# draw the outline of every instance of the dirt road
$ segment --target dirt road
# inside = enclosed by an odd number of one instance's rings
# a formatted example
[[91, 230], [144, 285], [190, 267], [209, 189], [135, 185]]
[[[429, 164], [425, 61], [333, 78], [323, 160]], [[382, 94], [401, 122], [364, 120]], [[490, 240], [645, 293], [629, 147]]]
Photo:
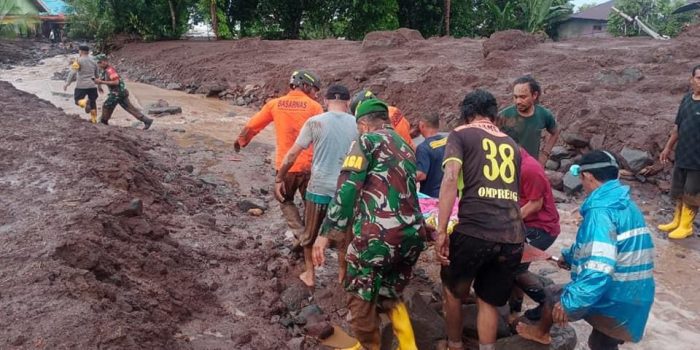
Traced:
[[[62, 95], [62, 82], [50, 79], [54, 73], [65, 68], [66, 57], [55, 57], [36, 67], [21, 67], [0, 73], [0, 78], [77, 116], [66, 116], [52, 106], [2, 86], [2, 129], [11, 136], [0, 141], [0, 148], [9, 152], [0, 164], [0, 190], [13, 195], [1, 199], [0, 233], [5, 241], [1, 254], [4, 263], [0, 271], [0, 310], [11, 317], [3, 319], [1, 336], [9, 348], [118, 348], [219, 349], [282, 349], [301, 334], [301, 326], [288, 323], [290, 303], [308, 303], [307, 296], [296, 280], [300, 265], [289, 249], [290, 240], [272, 197], [272, 129], [267, 130], [239, 155], [232, 152], [233, 137], [254, 111], [219, 100], [132, 82], [127, 85], [140, 106], [163, 99], [183, 107], [183, 114], [157, 118], [152, 131], [142, 132], [132, 118], [118, 109], [111, 128], [90, 125], [70, 99]], [[700, 340], [700, 295], [694, 291], [699, 283], [697, 237], [680, 243], [669, 242], [657, 236], [657, 297], [644, 342], [623, 349], [692, 349]], [[321, 270], [320, 287], [313, 299], [334, 322], [343, 324], [342, 292], [334, 284], [335, 265]], [[574, 241], [577, 202], [561, 205], [563, 232], [550, 253]], [[637, 187], [637, 197], [650, 222], [658, 221], [660, 201], [654, 186]], [[428, 250], [421, 262], [417, 283], [428, 296], [437, 282], [437, 269]], [[269, 207], [263, 217], [250, 217], [238, 207], [244, 199]], [[568, 276], [545, 263], [536, 263], [533, 271], [542, 271], [557, 282], [567, 282]], [[124, 216], [122, 208], [137, 196], [144, 204], [143, 215]], [[574, 326], [583, 341], [590, 328], [580, 322]], [[175, 44], [157, 43], [154, 48]], [[586, 349], [584, 340], [577, 348]]]

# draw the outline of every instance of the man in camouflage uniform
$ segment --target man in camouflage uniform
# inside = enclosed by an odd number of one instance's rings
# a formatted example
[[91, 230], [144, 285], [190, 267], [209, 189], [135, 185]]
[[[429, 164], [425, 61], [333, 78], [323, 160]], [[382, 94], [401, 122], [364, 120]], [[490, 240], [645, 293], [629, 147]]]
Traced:
[[100, 54], [95, 57], [99, 67], [103, 70], [101, 78], [94, 80], [98, 87], [102, 84], [107, 85], [109, 89], [109, 93], [103, 105], [100, 122], [107, 125], [117, 105], [122, 106], [126, 111], [137, 119], [145, 124], [144, 130], [149, 129], [154, 120], [147, 117], [129, 101], [129, 91], [126, 89], [124, 81], [119, 75], [114, 67], [110, 65], [106, 55]]
[[379, 312], [386, 312], [390, 319], [401, 350], [417, 349], [407, 310], [401, 299], [401, 293], [412, 277], [412, 269], [425, 245], [425, 233], [417, 195], [415, 156], [411, 148], [391, 127], [387, 105], [379, 99], [369, 99], [358, 106], [355, 115], [361, 136], [354, 142], [344, 162], [339, 180], [339, 189], [329, 206], [327, 215], [313, 249], [313, 261], [318, 266], [324, 263], [324, 250], [328, 243], [328, 236], [342, 236], [350, 222], [354, 222], [353, 227], [354, 236], [348, 248], [346, 259], [348, 264], [344, 284], [349, 294], [348, 307], [351, 316], [350, 324], [355, 336], [359, 341], [355, 348], [380, 349]]

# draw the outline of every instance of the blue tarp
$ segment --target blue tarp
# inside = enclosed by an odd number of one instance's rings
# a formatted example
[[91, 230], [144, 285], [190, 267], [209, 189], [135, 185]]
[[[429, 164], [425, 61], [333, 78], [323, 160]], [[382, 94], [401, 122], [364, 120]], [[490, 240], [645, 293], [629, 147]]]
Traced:
[[53, 15], [58, 15], [65, 14], [69, 8], [65, 1], [61, 0], [39, 0], [44, 6], [48, 11], [44, 14]]

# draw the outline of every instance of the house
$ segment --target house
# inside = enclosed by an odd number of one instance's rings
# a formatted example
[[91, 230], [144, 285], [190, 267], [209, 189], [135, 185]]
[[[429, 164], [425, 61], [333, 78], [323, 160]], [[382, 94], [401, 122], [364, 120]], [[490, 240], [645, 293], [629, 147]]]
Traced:
[[23, 37], [41, 36], [48, 37], [52, 29], [58, 35], [66, 21], [65, 14], [68, 8], [64, 0], [13, 0], [9, 1], [0, 2], [0, 36]]
[[607, 31], [607, 26], [608, 18], [614, 5], [614, 0], [612, 0], [571, 15], [557, 26], [557, 40], [564, 40], [573, 38], [592, 37], [608, 37], [612, 36]]

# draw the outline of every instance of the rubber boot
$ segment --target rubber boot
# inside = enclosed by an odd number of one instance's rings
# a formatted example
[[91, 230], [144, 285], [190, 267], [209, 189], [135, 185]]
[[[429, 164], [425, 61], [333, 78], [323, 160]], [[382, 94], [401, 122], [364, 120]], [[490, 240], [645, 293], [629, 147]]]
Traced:
[[683, 205], [681, 201], [679, 201], [676, 206], [675, 208], [674, 215], [672, 221], [667, 224], [664, 224], [658, 225], [658, 229], [665, 232], [670, 232], [674, 230], [679, 227], [681, 215]]
[[145, 116], [142, 120], [144, 124], [144, 126], [143, 130], [148, 130], [151, 126], [153, 122], [153, 119], [146, 117]]
[[88, 99], [87, 97], [83, 99], [78, 101], [78, 105], [85, 110], [86, 113], [90, 113], [90, 109], [88, 106]]
[[360, 343], [358, 342], [353, 346], [348, 348], [338, 349], [339, 350], [362, 350], [362, 347]]
[[98, 110], [94, 109], [90, 111], [90, 121], [94, 124], [98, 123], [97, 122], [97, 111]]
[[417, 350], [414, 334], [407, 309], [403, 302], [399, 302], [387, 312], [391, 322], [393, 331], [398, 341], [398, 350]]
[[669, 234], [668, 238], [673, 239], [683, 239], [693, 235], [693, 225], [695, 217], [697, 212], [697, 208], [692, 208], [685, 204], [683, 204], [682, 213], [681, 212], [680, 222], [679, 226]]

